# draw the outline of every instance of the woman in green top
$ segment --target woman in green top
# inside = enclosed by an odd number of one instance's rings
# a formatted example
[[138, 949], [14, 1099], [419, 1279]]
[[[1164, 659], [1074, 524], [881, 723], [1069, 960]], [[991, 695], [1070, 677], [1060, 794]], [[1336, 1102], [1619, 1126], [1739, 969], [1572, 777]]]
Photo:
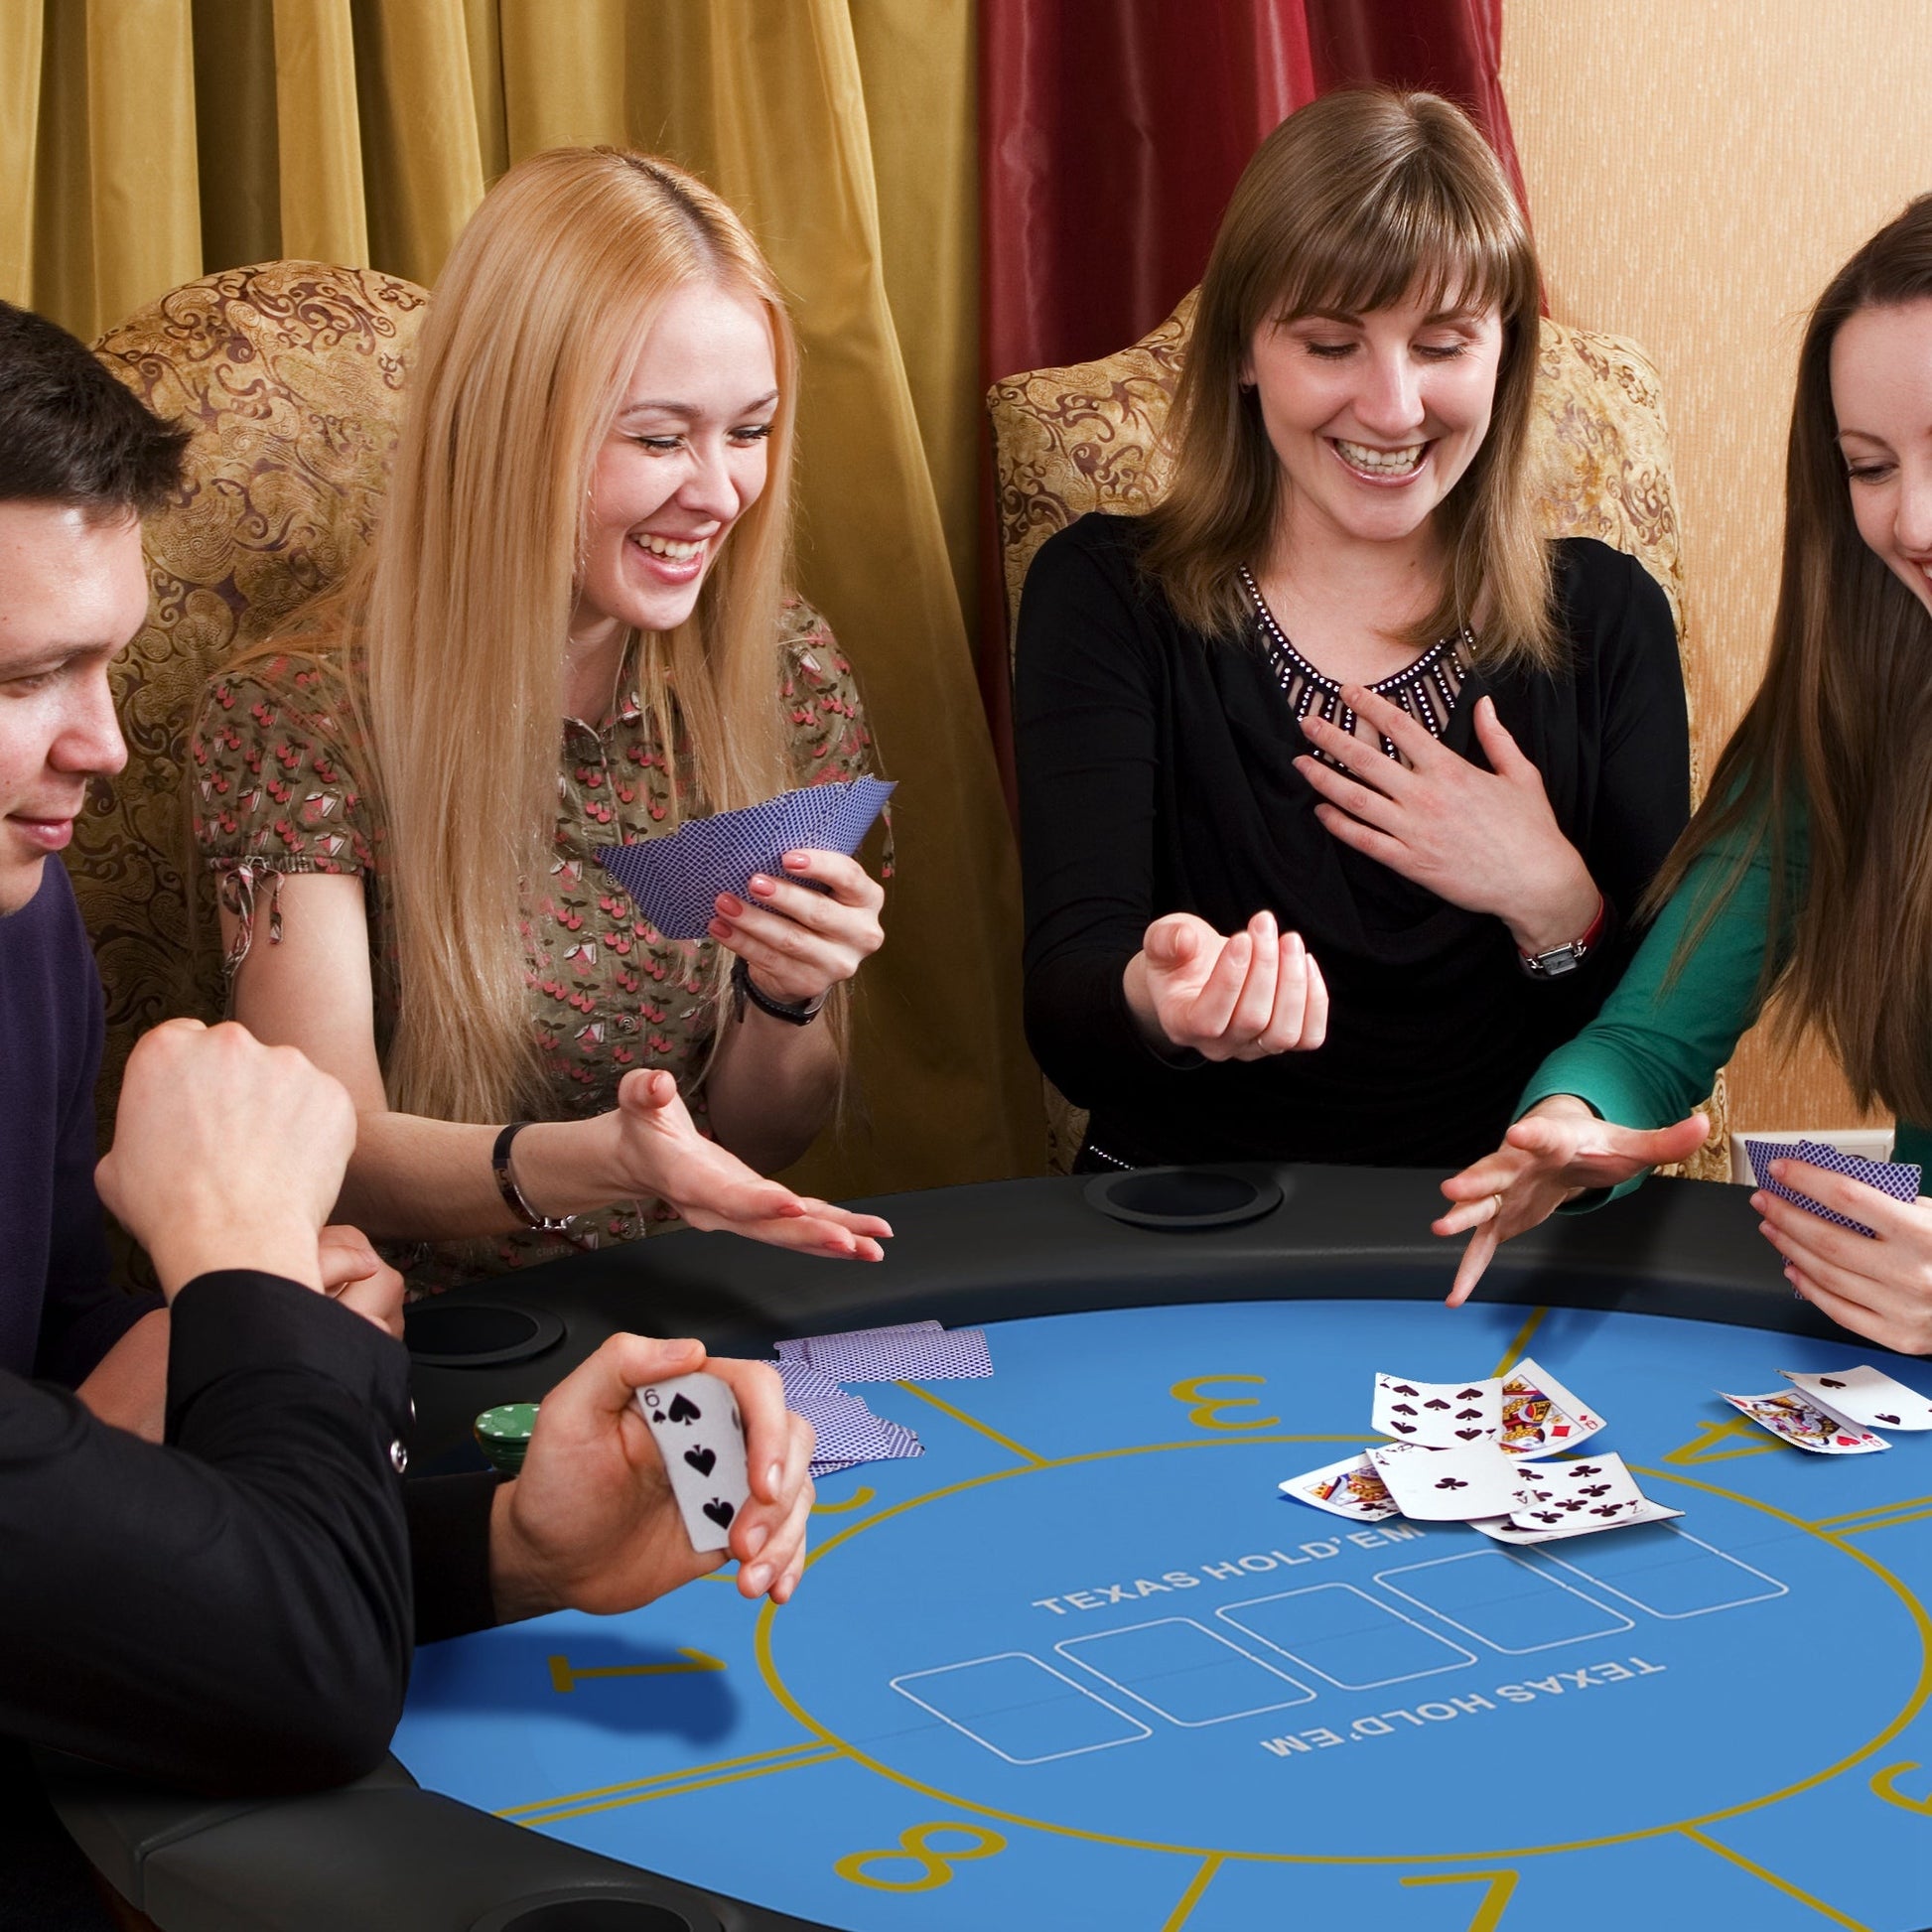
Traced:
[[[1833, 280], [1811, 316], [1800, 354], [1786, 475], [1787, 509], [1780, 589], [1765, 679], [1719, 762], [1710, 794], [1652, 888], [1661, 911], [1636, 960], [1593, 1024], [1539, 1067], [1502, 1147], [1443, 1184], [1453, 1207], [1434, 1224], [1443, 1236], [1472, 1231], [1449, 1302], [1464, 1301], [1500, 1244], [1583, 1192], [1633, 1187], [1649, 1167], [1686, 1158], [1710, 1132], [1694, 1106], [1775, 988], [1788, 1029], [1816, 1029], [1833, 1046], [1862, 1105], [1881, 1100], [1898, 1115], [1897, 1158], [1932, 1168], [1932, 197], [1923, 198], [1870, 239]], [[1897, 1202], [1863, 1183], [1794, 1161], [1777, 1161], [1772, 1175], [1875, 1231], [1875, 1239], [1839, 1228], [1762, 1191], [1751, 1199], [1795, 1289], [1841, 1324], [1901, 1352], [1932, 1352], [1932, 1201]]]

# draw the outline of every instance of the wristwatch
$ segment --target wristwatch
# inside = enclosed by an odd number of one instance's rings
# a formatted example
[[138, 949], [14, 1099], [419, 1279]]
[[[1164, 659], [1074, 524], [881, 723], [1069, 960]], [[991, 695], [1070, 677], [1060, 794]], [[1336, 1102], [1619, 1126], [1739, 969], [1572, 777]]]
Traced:
[[816, 1019], [829, 997], [829, 989], [806, 1002], [790, 1003], [777, 1000], [758, 987], [751, 977], [746, 961], [741, 957], [734, 962], [731, 980], [735, 996], [735, 1017], [742, 1018], [746, 1000], [773, 1019], [803, 1028]]
[[1524, 974], [1534, 979], [1554, 979], [1576, 971], [1599, 941], [1606, 919], [1606, 903], [1599, 893], [1597, 907], [1587, 928], [1577, 940], [1538, 954], [1517, 954]]

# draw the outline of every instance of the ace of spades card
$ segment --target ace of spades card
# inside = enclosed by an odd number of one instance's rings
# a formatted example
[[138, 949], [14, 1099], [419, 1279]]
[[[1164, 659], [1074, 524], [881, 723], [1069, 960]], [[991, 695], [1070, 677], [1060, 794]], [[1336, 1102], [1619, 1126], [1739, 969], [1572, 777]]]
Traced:
[[1604, 1428], [1605, 1422], [1531, 1358], [1524, 1357], [1501, 1377], [1501, 1448], [1517, 1454], [1541, 1454], [1576, 1447]]
[[751, 1493], [742, 1420], [735, 1397], [722, 1379], [702, 1371], [667, 1379], [638, 1389], [632, 1399], [658, 1448], [675, 1500], [694, 1551], [702, 1553], [727, 1549], [730, 1528]]
[[1501, 1379], [1496, 1377], [1460, 1383], [1418, 1382], [1386, 1374], [1377, 1374], [1370, 1427], [1377, 1433], [1404, 1443], [1446, 1449], [1495, 1443], [1501, 1430]]
[[1815, 1405], [1846, 1422], [1867, 1430], [1882, 1427], [1911, 1431], [1932, 1429], [1932, 1401], [1877, 1369], [1863, 1365], [1848, 1369], [1817, 1373], [1778, 1371]]

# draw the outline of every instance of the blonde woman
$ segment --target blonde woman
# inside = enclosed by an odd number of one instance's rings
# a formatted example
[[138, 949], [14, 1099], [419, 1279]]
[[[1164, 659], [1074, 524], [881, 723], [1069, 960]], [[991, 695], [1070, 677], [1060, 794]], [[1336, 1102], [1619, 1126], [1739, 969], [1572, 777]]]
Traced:
[[1041, 1066], [1092, 1117], [1082, 1167], [1241, 1157], [1449, 1166], [1495, 1145], [1529, 1069], [1593, 1012], [1629, 955], [1629, 917], [1687, 816], [1687, 729], [1679, 663], [1666, 599], [1634, 561], [1592, 541], [1539, 539], [1524, 472], [1538, 339], [1539, 274], [1525, 224], [1493, 154], [1458, 109], [1428, 94], [1333, 93], [1297, 112], [1265, 141], [1237, 187], [1203, 282], [1171, 426], [1176, 464], [1168, 497], [1147, 517], [1087, 516], [1043, 546], [1028, 580], [1018, 629], [1017, 727], [1027, 917], [1027, 1027]]
[[[785, 592], [796, 352], [777, 284], [740, 220], [698, 181], [663, 162], [625, 153], [563, 149], [523, 161], [493, 188], [450, 254], [410, 367], [407, 415], [379, 532], [343, 592], [289, 637], [212, 682], [195, 742], [198, 841], [219, 884], [234, 1015], [265, 1040], [294, 1043], [349, 1087], [361, 1121], [342, 1206], [372, 1234], [434, 1245], [412, 1273], [423, 1286], [634, 1235], [670, 1216], [843, 1256], [876, 1259], [886, 1227], [756, 1178], [801, 1154], [828, 1115], [841, 1074], [838, 997], [880, 940], [881, 889], [854, 860], [818, 851], [786, 855], [786, 878], [755, 880], [750, 901], [722, 896], [706, 942], [658, 936], [592, 856], [594, 847], [670, 831], [682, 820], [873, 765], [852, 674], [819, 617]], [[700, 1138], [677, 1085], [716, 1139]]]

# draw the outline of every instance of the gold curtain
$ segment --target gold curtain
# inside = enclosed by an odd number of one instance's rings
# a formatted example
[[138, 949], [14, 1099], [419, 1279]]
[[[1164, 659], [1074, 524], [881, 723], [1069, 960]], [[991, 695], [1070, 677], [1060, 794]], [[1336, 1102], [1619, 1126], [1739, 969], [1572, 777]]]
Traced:
[[895, 805], [900, 868], [888, 904], [889, 945], [868, 970], [860, 1004], [855, 1104], [797, 1177], [821, 1192], [876, 1191], [1036, 1171], [1042, 1156], [1037, 1082], [1019, 1033], [1017, 866], [967, 645], [974, 569], [977, 419], [973, 19], [968, 0], [0, 0], [0, 166], [14, 190], [0, 201], [0, 291], [89, 338], [172, 286], [222, 267], [285, 256], [371, 265], [429, 285], [484, 187], [512, 161], [548, 145], [606, 142], [661, 151], [699, 172], [748, 216], [792, 298], [803, 345], [799, 588], [827, 613], [859, 669], [889, 772], [904, 780]]

